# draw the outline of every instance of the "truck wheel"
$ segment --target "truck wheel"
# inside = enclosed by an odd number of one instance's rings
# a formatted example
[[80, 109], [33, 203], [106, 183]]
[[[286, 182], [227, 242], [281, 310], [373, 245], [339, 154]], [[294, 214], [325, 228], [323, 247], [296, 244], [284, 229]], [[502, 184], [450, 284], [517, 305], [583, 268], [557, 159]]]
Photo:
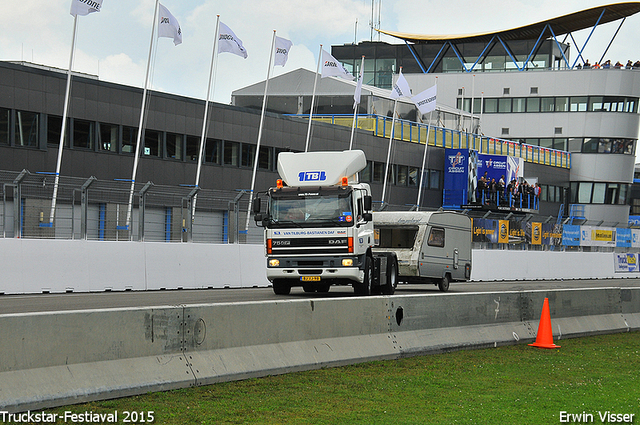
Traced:
[[287, 284], [285, 280], [279, 279], [275, 279], [273, 282], [273, 290], [275, 294], [280, 295], [286, 295], [290, 294], [291, 289], [291, 285]]
[[441, 292], [447, 292], [450, 285], [449, 276], [448, 274], [444, 276], [438, 284], [438, 287]]
[[373, 262], [371, 258], [367, 255], [365, 258], [364, 275], [364, 281], [361, 283], [355, 283], [353, 284], [355, 295], [362, 295], [366, 296], [371, 294], [372, 285], [373, 277]]
[[390, 257], [390, 261], [388, 261], [387, 270], [387, 279], [386, 284], [381, 287], [382, 293], [385, 295], [393, 295], [397, 286], [398, 282], [398, 271], [396, 259], [395, 257]]

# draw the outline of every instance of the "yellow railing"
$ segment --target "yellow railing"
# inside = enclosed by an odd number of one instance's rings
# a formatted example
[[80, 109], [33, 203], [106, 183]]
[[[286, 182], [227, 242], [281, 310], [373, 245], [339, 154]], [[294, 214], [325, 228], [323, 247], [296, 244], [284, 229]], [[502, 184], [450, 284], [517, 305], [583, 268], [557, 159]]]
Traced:
[[[571, 168], [571, 152], [551, 149], [497, 138], [491, 138], [475, 134], [439, 127], [431, 126], [428, 145], [447, 148], [464, 149], [472, 149], [485, 154], [505, 155], [523, 158], [527, 162], [535, 163], [564, 168]], [[396, 120], [393, 139], [424, 144], [427, 138], [427, 125], [404, 120]], [[358, 129], [370, 131], [377, 136], [387, 138], [391, 137], [392, 118], [376, 115], [358, 115], [356, 125]], [[345, 115], [317, 115], [313, 117], [314, 121], [350, 127], [353, 125], [353, 116]], [[294, 115], [303, 118], [308, 118], [308, 115]]]

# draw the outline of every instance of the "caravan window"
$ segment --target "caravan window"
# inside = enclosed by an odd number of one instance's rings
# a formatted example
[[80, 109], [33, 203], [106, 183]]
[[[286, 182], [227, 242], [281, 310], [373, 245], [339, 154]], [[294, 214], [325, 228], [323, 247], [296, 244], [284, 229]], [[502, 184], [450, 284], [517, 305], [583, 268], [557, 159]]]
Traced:
[[378, 246], [381, 248], [413, 248], [418, 229], [417, 225], [416, 227], [380, 227], [376, 233], [379, 233], [379, 239]]
[[428, 246], [444, 247], [445, 237], [445, 230], [442, 228], [435, 228], [435, 227], [430, 229], [428, 240]]

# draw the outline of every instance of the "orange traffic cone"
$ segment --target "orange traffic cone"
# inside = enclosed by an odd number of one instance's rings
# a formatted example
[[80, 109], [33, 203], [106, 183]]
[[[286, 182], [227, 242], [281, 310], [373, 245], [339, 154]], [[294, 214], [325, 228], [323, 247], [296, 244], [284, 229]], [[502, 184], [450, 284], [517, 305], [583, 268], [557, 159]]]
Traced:
[[544, 300], [542, 312], [541, 316], [537, 335], [536, 342], [528, 345], [539, 348], [548, 348], [546, 349], [560, 348], [560, 346], [554, 344], [553, 340], [549, 306], [547, 297]]

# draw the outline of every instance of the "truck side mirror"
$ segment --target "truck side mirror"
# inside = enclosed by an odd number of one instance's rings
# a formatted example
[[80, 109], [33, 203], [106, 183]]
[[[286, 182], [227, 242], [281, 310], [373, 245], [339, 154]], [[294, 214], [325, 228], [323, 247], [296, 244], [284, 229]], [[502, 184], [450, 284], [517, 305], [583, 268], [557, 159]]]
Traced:
[[367, 195], [363, 197], [363, 206], [365, 211], [371, 211], [372, 209], [372, 197], [369, 195]]
[[265, 218], [262, 213], [256, 213], [254, 216], [254, 218], [255, 222], [258, 227], [264, 227], [264, 220]]
[[256, 214], [260, 213], [261, 208], [261, 204], [260, 199], [261, 198], [255, 197], [253, 203], [253, 210], [254, 214]]

